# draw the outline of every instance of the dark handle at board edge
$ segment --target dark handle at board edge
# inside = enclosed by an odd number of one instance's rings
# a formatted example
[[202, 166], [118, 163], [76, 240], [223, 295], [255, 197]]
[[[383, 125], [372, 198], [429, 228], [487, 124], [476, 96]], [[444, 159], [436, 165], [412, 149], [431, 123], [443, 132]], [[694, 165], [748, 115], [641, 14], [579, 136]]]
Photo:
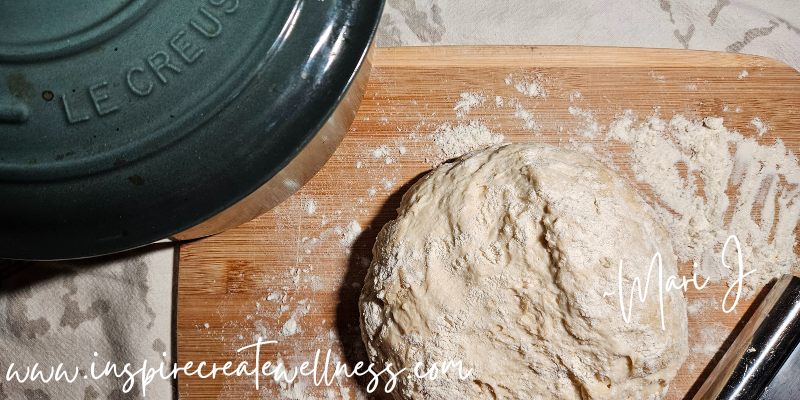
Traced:
[[697, 393], [692, 400], [744, 400], [757, 399], [779, 371], [800, 340], [800, 278], [785, 273], [776, 283]]

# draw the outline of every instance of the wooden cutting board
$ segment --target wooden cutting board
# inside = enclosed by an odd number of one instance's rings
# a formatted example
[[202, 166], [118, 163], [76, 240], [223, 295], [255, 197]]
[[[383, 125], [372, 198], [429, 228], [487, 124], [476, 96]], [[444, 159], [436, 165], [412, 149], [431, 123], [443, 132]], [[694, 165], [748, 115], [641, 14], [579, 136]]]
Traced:
[[[598, 123], [606, 125], [625, 108], [642, 117], [653, 114], [655, 106], [667, 120], [675, 112], [689, 117], [724, 116], [726, 126], [748, 135], [756, 134], [749, 122], [757, 116], [771, 127], [759, 140], [766, 144], [779, 137], [795, 152], [800, 142], [800, 73], [772, 59], [744, 55], [709, 52], [623, 48], [547, 47], [436, 47], [375, 49], [373, 70], [364, 99], [348, 135], [325, 167], [301, 190], [277, 208], [244, 225], [215, 236], [182, 244], [180, 251], [177, 309], [178, 364], [252, 361], [252, 350], [237, 354], [236, 349], [254, 342], [257, 334], [279, 343], [261, 348], [261, 361], [281, 359], [294, 367], [304, 360], [313, 362], [316, 348], [324, 355], [328, 348], [351, 365], [366, 360], [360, 337], [357, 300], [378, 230], [395, 216], [401, 195], [442, 156], [432, 147], [431, 133], [446, 122], [455, 125], [474, 118], [512, 142], [535, 141], [567, 146], [570, 129], [580, 127], [582, 122], [568, 111], [572, 105], [591, 110]], [[251, 377], [182, 378], [178, 378], [181, 398], [347, 398], [354, 399], [366, 382], [345, 378], [329, 387], [316, 387], [309, 381], [286, 388], [261, 377], [259, 394]], [[702, 328], [714, 326], [722, 349], [715, 354], [693, 352], [670, 387], [668, 399], [690, 398], [742, 326], [741, 320], [753, 311], [762, 294], [739, 304], [737, 313], [725, 314], [717, 309], [690, 315], [690, 348], [709, 338]], [[540, 73], [548, 93], [546, 99], [527, 97], [503, 81], [508, 75], [534, 77]], [[457, 117], [454, 108], [463, 92], [480, 92], [489, 100], [480, 107], [473, 107], [464, 119]], [[534, 110], [541, 134], [535, 135], [514, 115], [516, 102]], [[721, 299], [727, 288], [718, 283], [702, 291], [689, 290], [688, 300]], [[364, 229], [349, 246], [343, 239], [352, 220]], [[296, 330], [286, 323], [291, 319], [297, 321]], [[495, 102], [497, 96], [504, 100], [502, 107]], [[692, 271], [683, 265], [682, 275]]]

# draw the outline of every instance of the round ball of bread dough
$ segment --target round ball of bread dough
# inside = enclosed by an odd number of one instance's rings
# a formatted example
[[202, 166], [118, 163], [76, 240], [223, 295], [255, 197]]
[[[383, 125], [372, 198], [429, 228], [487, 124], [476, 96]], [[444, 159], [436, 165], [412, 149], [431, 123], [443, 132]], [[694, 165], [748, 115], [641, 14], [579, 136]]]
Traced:
[[[633, 278], [646, 279], [651, 260], [658, 251], [663, 259], [663, 278], [677, 274], [676, 261], [666, 230], [654, 219], [653, 210], [617, 175], [599, 163], [576, 152], [541, 144], [513, 144], [490, 147], [438, 167], [417, 182], [403, 197], [397, 219], [383, 226], [373, 250], [373, 259], [360, 297], [361, 331], [370, 358], [379, 371], [391, 363], [391, 370], [409, 369], [400, 375], [393, 396], [400, 399], [658, 399], [665, 395], [669, 384], [688, 355], [686, 302], [680, 289], [663, 292], [664, 330], [660, 314], [658, 266], [653, 269], [647, 300], [643, 304], [635, 294], [631, 320], [626, 323], [621, 312], [617, 285], [620, 260], [627, 305]], [[465, 380], [458, 379], [456, 367], [434, 379], [417, 377], [413, 370], [420, 361], [419, 375], [447, 362], [462, 361], [462, 373], [472, 370]]]

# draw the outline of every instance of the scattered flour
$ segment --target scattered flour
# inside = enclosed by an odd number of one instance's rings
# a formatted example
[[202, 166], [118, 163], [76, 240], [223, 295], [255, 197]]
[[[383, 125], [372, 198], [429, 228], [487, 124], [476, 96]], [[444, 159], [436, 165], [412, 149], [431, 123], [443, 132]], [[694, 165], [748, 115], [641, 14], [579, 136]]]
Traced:
[[385, 178], [381, 178], [380, 182], [384, 188], [384, 189], [389, 190], [390, 190], [394, 187], [395, 183], [395, 179]]
[[515, 112], [514, 117], [523, 120], [523, 128], [525, 129], [534, 131], [534, 133], [540, 134], [540, 126], [535, 119], [534, 114], [530, 111], [523, 108], [521, 104], [517, 103]]
[[[752, 295], [756, 289], [776, 277], [789, 272], [798, 260], [793, 250], [795, 242], [794, 230], [800, 218], [800, 173], [797, 157], [779, 140], [772, 145], [761, 145], [753, 138], [747, 138], [724, 127], [722, 118], [707, 118], [700, 122], [691, 122], [681, 115], [676, 115], [668, 122], [654, 116], [636, 125], [634, 117], [627, 113], [610, 124], [608, 137], [631, 145], [630, 162], [636, 180], [649, 186], [656, 196], [655, 208], [660, 220], [670, 232], [680, 261], [693, 262], [697, 273], [714, 281], [729, 277], [731, 283], [739, 271], [725, 268], [721, 261], [722, 246], [730, 235], [736, 234], [742, 245], [745, 272], [758, 268], [745, 281], [744, 297]], [[726, 256], [727, 264], [736, 266], [735, 247], [731, 247]], [[739, 188], [735, 194], [727, 194], [728, 184]]]
[[385, 157], [389, 155], [389, 149], [387, 145], [381, 145], [381, 146], [377, 148], [372, 150], [371, 153], [374, 158], [381, 158]]
[[456, 112], [457, 117], [465, 117], [470, 111], [472, 107], [482, 105], [486, 100], [485, 96], [478, 92], [465, 92], [460, 95], [461, 99], [457, 102], [454, 108]]
[[341, 245], [350, 246], [362, 231], [362, 228], [357, 221], [351, 220], [346, 226], [344, 231], [343, 236], [340, 240]]
[[690, 302], [687, 306], [687, 312], [691, 315], [695, 315], [703, 313], [709, 310], [715, 310], [715, 311], [719, 309], [719, 305], [718, 301], [714, 298], [705, 298], [697, 300]]
[[504, 136], [501, 134], [497, 134], [490, 131], [486, 126], [473, 119], [468, 125], [460, 124], [453, 127], [449, 124], [445, 124], [436, 129], [433, 135], [433, 141], [435, 146], [440, 150], [442, 157], [437, 158], [439, 162], [462, 155], [472, 150], [503, 142]]
[[739, 74], [738, 79], [740, 79], [740, 80], [748, 76], [749, 75], [748, 71], [744, 70]]
[[590, 110], [572, 106], [567, 109], [572, 115], [581, 119], [582, 119], [581, 135], [592, 138], [602, 134], [602, 131], [605, 127], [598, 124], [598, 123]]
[[729, 334], [730, 329], [727, 328], [722, 324], [718, 322], [714, 322], [700, 329], [700, 332], [690, 333], [690, 338], [694, 339], [695, 343], [691, 348], [692, 352], [708, 356], [713, 356], [720, 348]]
[[345, 387], [341, 385], [341, 375], [337, 376], [337, 377], [339, 385], [339, 393], [341, 397], [342, 400], [349, 400], [350, 398], [349, 392], [349, 388]]
[[334, 341], [338, 340], [338, 336], [334, 330], [330, 329], [332, 330], [329, 330], [326, 336], [327, 338], [330, 342], [336, 342]]
[[254, 322], [254, 328], [256, 332], [252, 336], [253, 342], [257, 342], [260, 338], [263, 341], [269, 340], [268, 338], [270, 337], [267, 332], [267, 327], [265, 326], [263, 321], [259, 320]]
[[291, 336], [297, 333], [298, 329], [297, 321], [296, 321], [294, 316], [293, 315], [290, 319], [285, 322], [281, 329], [281, 334], [284, 336]]
[[548, 96], [544, 88], [544, 80], [541, 74], [537, 73], [534, 77], [523, 79], [518, 78], [514, 79], [513, 75], [509, 74], [504, 81], [506, 85], [510, 85], [513, 83], [514, 88], [519, 92], [529, 97], [536, 97], [544, 99]]
[[750, 125], [754, 126], [759, 136], [761, 136], [765, 133], [766, 133], [769, 128], [759, 117], [755, 117], [750, 121]]
[[654, 71], [651, 71], [650, 74], [652, 78], [661, 82], [664, 82], [665, 80], [665, 76], [663, 75], [656, 75]]
[[305, 381], [301, 380], [296, 380], [290, 383], [280, 382], [284, 385], [281, 385], [280, 396], [281, 399], [296, 400], [313, 400], [314, 398], [306, 395], [306, 389], [308, 385]]
[[304, 205], [304, 209], [307, 215], [312, 215], [315, 213], [317, 206], [316, 202], [312, 199], [310, 199], [306, 201]]

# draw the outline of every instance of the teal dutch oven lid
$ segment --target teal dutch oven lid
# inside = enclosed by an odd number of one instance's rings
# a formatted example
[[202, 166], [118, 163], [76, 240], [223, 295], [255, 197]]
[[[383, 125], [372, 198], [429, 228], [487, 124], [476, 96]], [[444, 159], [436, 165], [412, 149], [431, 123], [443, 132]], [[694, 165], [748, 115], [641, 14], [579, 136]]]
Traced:
[[332, 113], [362, 65], [380, 17], [382, 0], [254, 0], [156, 1], [152, 0], [104, 1], [74, 0], [57, 2], [0, 0], [0, 258], [55, 259], [107, 254], [147, 244], [193, 227], [252, 193], [288, 164], [308, 143]]

